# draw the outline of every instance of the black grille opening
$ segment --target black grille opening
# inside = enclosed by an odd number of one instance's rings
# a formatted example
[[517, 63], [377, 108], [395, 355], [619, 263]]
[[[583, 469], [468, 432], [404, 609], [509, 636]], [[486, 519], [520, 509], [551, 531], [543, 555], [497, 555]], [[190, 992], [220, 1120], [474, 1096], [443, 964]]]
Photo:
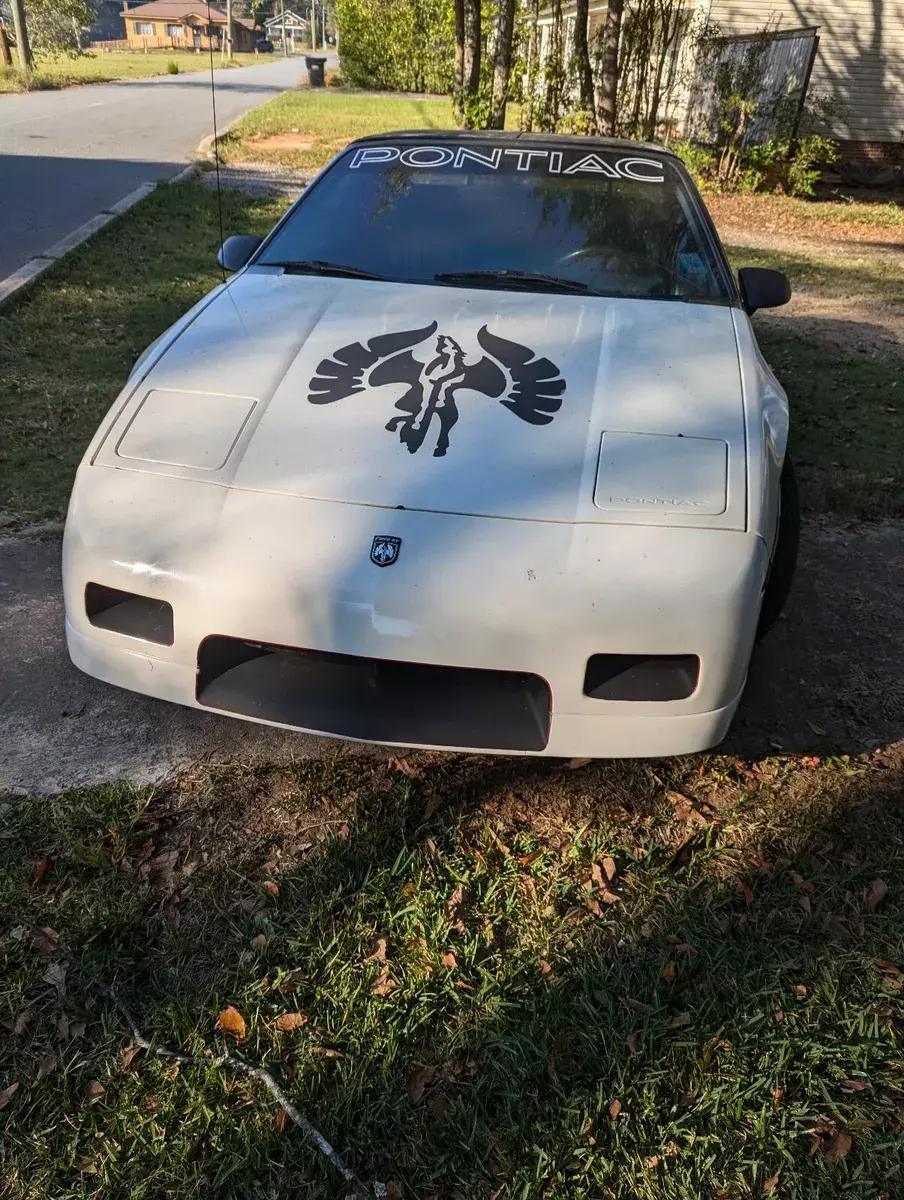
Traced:
[[597, 654], [588, 659], [583, 690], [585, 695], [596, 699], [614, 701], [666, 701], [686, 699], [695, 691], [699, 677], [700, 659], [691, 655], [645, 656], [641, 655]]
[[89, 582], [85, 590], [85, 608], [90, 623], [95, 626], [131, 637], [163, 645], [172, 645], [174, 640], [173, 608], [167, 602]]
[[548, 743], [552, 698], [546, 681], [534, 674], [409, 663], [260, 644], [213, 635], [201, 643], [198, 654], [197, 698], [201, 705], [273, 722], [362, 740], [505, 750], [542, 751]]

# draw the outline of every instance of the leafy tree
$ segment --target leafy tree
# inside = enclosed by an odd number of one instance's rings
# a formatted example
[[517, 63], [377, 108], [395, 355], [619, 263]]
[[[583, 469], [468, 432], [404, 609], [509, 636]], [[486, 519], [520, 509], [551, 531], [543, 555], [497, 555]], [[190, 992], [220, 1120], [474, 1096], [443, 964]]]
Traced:
[[64, 54], [74, 58], [83, 53], [81, 44], [84, 31], [92, 24], [98, 6], [90, 0], [25, 0], [25, 9], [30, 40], [33, 48], [39, 54]]

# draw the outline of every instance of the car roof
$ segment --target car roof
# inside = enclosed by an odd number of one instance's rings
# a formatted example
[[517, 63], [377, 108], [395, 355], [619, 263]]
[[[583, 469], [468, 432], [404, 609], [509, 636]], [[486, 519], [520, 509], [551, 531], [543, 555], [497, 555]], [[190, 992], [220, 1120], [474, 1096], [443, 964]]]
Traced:
[[677, 158], [673, 151], [662, 145], [612, 137], [516, 131], [435, 130], [421, 129], [395, 131], [369, 135], [354, 140], [349, 146], [365, 145], [371, 143], [384, 143], [388, 140], [428, 140], [432, 143], [441, 142], [467, 143], [472, 142], [530, 142], [576, 148], [595, 147], [605, 149], [633, 151], [641, 150]]

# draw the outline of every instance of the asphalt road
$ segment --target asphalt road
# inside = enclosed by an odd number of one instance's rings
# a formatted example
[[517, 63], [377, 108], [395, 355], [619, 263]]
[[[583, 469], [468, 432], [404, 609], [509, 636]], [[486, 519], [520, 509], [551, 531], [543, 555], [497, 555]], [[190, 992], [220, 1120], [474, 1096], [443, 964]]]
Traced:
[[[212, 131], [210, 73], [202, 72], [25, 94], [0, 95], [0, 280], [143, 183], [176, 175], [192, 158], [200, 140]], [[276, 56], [252, 67], [215, 70], [217, 119], [219, 128], [306, 77], [303, 55], [284, 60]]]

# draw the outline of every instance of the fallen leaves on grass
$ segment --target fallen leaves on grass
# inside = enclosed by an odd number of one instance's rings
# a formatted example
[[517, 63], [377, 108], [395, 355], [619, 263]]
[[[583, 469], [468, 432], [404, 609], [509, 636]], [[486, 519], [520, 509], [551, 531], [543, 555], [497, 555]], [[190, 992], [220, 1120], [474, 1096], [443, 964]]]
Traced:
[[457, 967], [457, 959], [453, 952], [446, 952], [441, 958], [441, 965], [448, 968], [453, 969]]
[[289, 1118], [287, 1112], [283, 1107], [279, 1106], [276, 1111], [275, 1120], [276, 1126], [279, 1133], [284, 1133], [289, 1123]]
[[610, 1103], [608, 1107], [608, 1111], [611, 1118], [614, 1120], [622, 1113], [622, 1106], [621, 1102], [618, 1098], [614, 1098]]
[[74, 1163], [76, 1170], [83, 1174], [97, 1174], [98, 1168], [94, 1161], [82, 1156], [76, 1156]]
[[805, 997], [807, 994], [807, 989], [805, 985], [800, 984], [796, 984], [791, 988], [794, 994], [799, 997]]
[[551, 965], [546, 959], [540, 959], [539, 964], [540, 974], [544, 981], [551, 982], [554, 978], [554, 973]]
[[845, 1086], [854, 1090], [855, 1091], [864, 1091], [872, 1088], [872, 1084], [866, 1081], [854, 1079], [849, 1079], [845, 1081]]
[[834, 1136], [829, 1139], [822, 1147], [823, 1154], [827, 1161], [834, 1163], [840, 1162], [846, 1155], [852, 1147], [852, 1140], [850, 1136], [843, 1132], [837, 1132]]
[[774, 1193], [780, 1181], [780, 1173], [777, 1173], [763, 1182], [762, 1189], [763, 1193], [768, 1194]]
[[33, 1015], [32, 1010], [28, 1009], [24, 1009], [19, 1014], [13, 1027], [13, 1033], [16, 1035], [22, 1035], [25, 1031]]
[[375, 938], [371, 944], [370, 951], [366, 957], [365, 961], [384, 963], [387, 958], [387, 942], [385, 938]]
[[674, 1029], [684, 1027], [691, 1024], [692, 1020], [691, 1014], [686, 1011], [676, 1015], [671, 1021], [669, 1028]]
[[640, 1014], [645, 1014], [651, 1012], [651, 1006], [647, 1003], [631, 998], [626, 997], [625, 1000], [626, 1005], [633, 1011]]
[[674, 980], [676, 972], [676, 965], [674, 961], [670, 961], [662, 968], [661, 975], [665, 981], [670, 982]]
[[63, 963], [52, 963], [42, 976], [42, 980], [50, 984], [55, 988], [60, 999], [64, 998], [66, 994], [66, 985], [67, 965]]
[[34, 936], [31, 943], [32, 948], [42, 954], [51, 954], [54, 950], [59, 937], [58, 933], [50, 927], [42, 927]]
[[413, 1103], [419, 1103], [423, 1097], [425, 1089], [434, 1079], [436, 1075], [436, 1068], [431, 1066], [423, 1066], [413, 1069], [409, 1074], [407, 1080], [407, 1090], [409, 1097]]
[[35, 1081], [40, 1081], [54, 1071], [58, 1062], [55, 1057], [51, 1055], [47, 1055], [41, 1059], [35, 1077]]
[[464, 931], [463, 911], [465, 906], [466, 894], [464, 887], [458, 883], [446, 904], [447, 915], [453, 930], [460, 932]]
[[307, 1024], [308, 1018], [306, 1014], [295, 1011], [286, 1011], [278, 1016], [273, 1023], [274, 1028], [280, 1032], [294, 1032], [301, 1028]]
[[280, 891], [279, 886], [272, 880], [268, 879], [263, 881], [261, 886], [275, 899], [279, 898]]
[[132, 1062], [141, 1049], [140, 1045], [134, 1044], [128, 1044], [121, 1049], [117, 1055], [117, 1070], [124, 1075], [130, 1073]]
[[883, 971], [899, 975], [904, 975], [904, 971], [903, 971], [892, 963], [886, 960], [880, 959], [875, 959], [875, 965]]
[[410, 779], [415, 780], [421, 780], [423, 777], [423, 772], [418, 768], [410, 763], [404, 758], [398, 758], [392, 757], [387, 760], [387, 766], [391, 769], [397, 770]]
[[0, 1091], [0, 1111], [6, 1108], [15, 1094], [21, 1086], [17, 1080], [6, 1087], [6, 1088]]
[[641, 1053], [641, 1047], [635, 1034], [632, 1033], [628, 1035], [627, 1042], [627, 1046], [631, 1054], [634, 1055]]
[[397, 986], [397, 982], [390, 977], [388, 964], [384, 964], [377, 977], [371, 987], [372, 994], [381, 997], [388, 996]]
[[50, 865], [50, 860], [48, 856], [43, 856], [37, 866], [33, 880], [33, 886], [38, 889], [44, 885]]
[[258, 934], [251, 940], [251, 948], [258, 953], [263, 952], [266, 948], [267, 944], [267, 940], [266, 936], [262, 934]]
[[88, 1084], [87, 1092], [88, 1102], [92, 1105], [100, 1102], [103, 1098], [105, 1094], [105, 1087], [97, 1080], [93, 1080]]
[[888, 890], [887, 884], [882, 879], [875, 879], [868, 884], [865, 894], [865, 902], [867, 907], [870, 911], [874, 911], [886, 898]]
[[246, 1023], [241, 1013], [234, 1006], [229, 1006], [218, 1015], [215, 1027], [218, 1031], [232, 1037], [238, 1041], [244, 1040], [247, 1032]]
[[582, 768], [590, 764], [593, 759], [587, 758], [573, 758], [567, 762], [566, 769], [570, 770], [574, 770]]

